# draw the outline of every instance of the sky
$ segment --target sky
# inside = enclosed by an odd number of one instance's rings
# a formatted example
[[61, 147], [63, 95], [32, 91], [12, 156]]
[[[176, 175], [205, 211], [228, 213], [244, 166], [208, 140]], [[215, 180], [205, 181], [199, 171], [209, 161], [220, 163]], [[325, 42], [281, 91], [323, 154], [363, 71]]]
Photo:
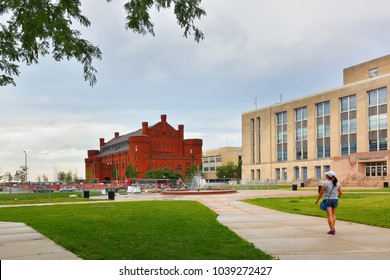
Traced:
[[29, 170], [28, 179], [32, 181], [45, 174], [51, 182], [59, 171], [70, 171], [82, 178], [86, 177], [84, 160], [87, 156], [87, 150], [99, 149], [99, 138], [113, 139], [115, 131], [124, 134], [140, 129], [144, 120], [151, 125], [159, 122], [161, 114], [166, 114], [168, 123], [177, 129], [179, 124], [184, 124], [185, 138], [203, 138], [203, 151], [228, 146], [241, 146], [241, 115], [245, 112], [342, 86], [343, 69], [390, 53], [390, 36], [387, 28], [390, 24], [390, 0], [276, 0], [272, 1], [256, 0], [203, 0], [201, 5], [208, 15], [195, 23], [205, 35], [205, 39], [197, 44], [192, 37], [185, 38], [171, 10], [151, 12], [157, 36], [136, 34], [125, 29], [124, 0], [118, 0], [108, 3], [104, 0], [82, 0], [82, 12], [92, 22], [89, 28], [77, 28], [85, 39], [98, 46], [103, 54], [103, 59], [94, 61], [98, 83], [93, 88], [83, 78], [82, 65], [72, 60], [56, 62], [49, 56], [42, 58], [37, 65], [21, 66], [21, 75], [15, 78], [16, 86], [0, 87], [0, 176], [7, 172], [12, 174], [27, 162]]

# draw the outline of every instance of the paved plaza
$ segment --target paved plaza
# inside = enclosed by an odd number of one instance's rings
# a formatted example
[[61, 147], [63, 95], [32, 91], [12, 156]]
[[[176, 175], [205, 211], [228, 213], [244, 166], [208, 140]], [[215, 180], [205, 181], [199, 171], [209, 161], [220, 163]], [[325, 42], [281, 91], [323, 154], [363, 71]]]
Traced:
[[[283, 213], [273, 210], [241, 202], [242, 199], [260, 197], [270, 197], [316, 195], [315, 190], [302, 192], [292, 191], [264, 190], [266, 191], [241, 191], [232, 194], [216, 195], [168, 195], [150, 194], [126, 195], [116, 196], [114, 201], [165, 200], [195, 200], [205, 205], [218, 214], [218, 221], [260, 249], [282, 260], [390, 260], [390, 229], [370, 226], [348, 222], [337, 221], [336, 228], [337, 232], [335, 236], [331, 236], [326, 233], [328, 229], [327, 222], [325, 218]], [[10, 223], [0, 222], [0, 260], [14, 260], [18, 259], [31, 260], [35, 259], [46, 260], [75, 260], [79, 258], [39, 233], [22, 223]]]

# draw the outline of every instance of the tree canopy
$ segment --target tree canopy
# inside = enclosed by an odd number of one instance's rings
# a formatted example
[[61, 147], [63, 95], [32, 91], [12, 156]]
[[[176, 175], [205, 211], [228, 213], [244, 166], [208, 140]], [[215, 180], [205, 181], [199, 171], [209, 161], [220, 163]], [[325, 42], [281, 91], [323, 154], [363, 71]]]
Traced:
[[240, 160], [237, 165], [230, 161], [226, 164], [222, 166], [218, 167], [217, 166], [217, 170], [216, 174], [218, 178], [241, 178], [241, 171], [242, 163]]
[[164, 179], [162, 178], [169, 179], [177, 179], [181, 177], [181, 175], [166, 167], [164, 169], [160, 170], [151, 170], [146, 172], [145, 177], [145, 178], [154, 179]]
[[[96, 75], [97, 71], [93, 65], [93, 59], [102, 59], [102, 54], [99, 48], [83, 38], [81, 32], [73, 28], [73, 21], [77, 21], [81, 26], [88, 27], [92, 24], [81, 12], [81, 0], [0, 0], [0, 16], [5, 22], [0, 22], [0, 87], [11, 84], [16, 85], [13, 76], [20, 76], [19, 63], [29, 64], [38, 63], [39, 57], [51, 54], [56, 61], [75, 59], [83, 65], [83, 72], [84, 78], [92, 86], [97, 83]], [[186, 38], [190, 35], [194, 35], [194, 40], [198, 42], [204, 39], [204, 35], [194, 24], [194, 20], [199, 19], [207, 14], [200, 6], [202, 0], [128, 0], [124, 6], [126, 12], [125, 25], [127, 29], [143, 35], [148, 34], [155, 35], [154, 26], [150, 17], [150, 11], [153, 7], [159, 11], [163, 9], [172, 9], [176, 17], [178, 25], [183, 29]], [[105, 0], [110, 3], [114, 0]]]

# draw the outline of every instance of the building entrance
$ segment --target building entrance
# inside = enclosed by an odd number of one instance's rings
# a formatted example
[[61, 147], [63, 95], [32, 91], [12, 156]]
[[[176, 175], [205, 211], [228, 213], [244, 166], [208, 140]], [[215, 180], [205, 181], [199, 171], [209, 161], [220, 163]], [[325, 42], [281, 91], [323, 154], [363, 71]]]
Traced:
[[369, 177], [382, 177], [387, 176], [387, 162], [385, 161], [381, 162], [374, 162], [366, 163], [366, 176]]

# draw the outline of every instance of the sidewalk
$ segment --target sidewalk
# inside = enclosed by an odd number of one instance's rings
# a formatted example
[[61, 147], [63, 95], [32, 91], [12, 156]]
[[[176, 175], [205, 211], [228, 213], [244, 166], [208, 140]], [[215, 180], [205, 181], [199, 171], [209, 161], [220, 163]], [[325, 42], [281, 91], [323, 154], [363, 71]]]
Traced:
[[0, 259], [3, 260], [74, 260], [79, 259], [77, 256], [63, 248], [36, 231], [22, 223], [18, 223], [0, 222]]
[[382, 228], [347, 222], [337, 221], [336, 226], [336, 236], [327, 235], [328, 228], [326, 218], [313, 217], [293, 214], [288, 214], [238, 201], [232, 197], [226, 198], [209, 198], [199, 198], [199, 201], [219, 214], [218, 221], [228, 227], [244, 239], [252, 243], [260, 249], [282, 260], [390, 260], [390, 229]]
[[[335, 236], [325, 234], [328, 230], [326, 218], [314, 217], [283, 213], [265, 208], [244, 203], [239, 201], [246, 198], [314, 195], [310, 192], [266, 190], [268, 191], [241, 191], [235, 194], [217, 195], [167, 196], [155, 194], [141, 195], [132, 195], [116, 197], [114, 201], [161, 200], [195, 200], [207, 206], [218, 214], [218, 221], [260, 249], [282, 260], [318, 260], [333, 259], [356, 260], [390, 260], [390, 229], [369, 226], [353, 223], [338, 221], [336, 225], [337, 232]], [[0, 222], [0, 259], [4, 260], [19, 259], [40, 259], [44, 260], [57, 259], [75, 260], [79, 258], [30, 228], [21, 223], [6, 223]]]

